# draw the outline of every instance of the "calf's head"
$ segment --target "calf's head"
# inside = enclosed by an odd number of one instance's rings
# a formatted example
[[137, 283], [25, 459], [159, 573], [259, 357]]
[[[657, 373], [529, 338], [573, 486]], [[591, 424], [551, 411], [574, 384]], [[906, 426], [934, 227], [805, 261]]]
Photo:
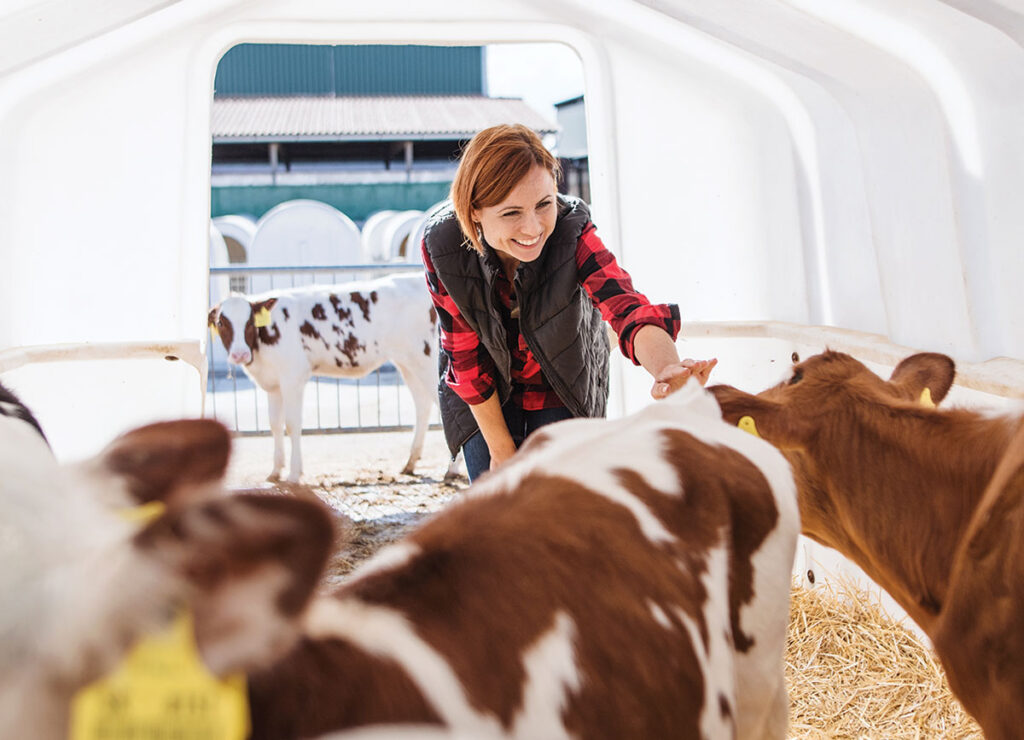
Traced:
[[[61, 467], [36, 436], [9, 433], [8, 425], [0, 425], [0, 551], [4, 563], [0, 576], [0, 737], [66, 737], [70, 701], [79, 689], [108, 673], [140, 638], [165, 629], [182, 608], [192, 613], [198, 652], [216, 675], [259, 667], [278, 658], [298, 636], [298, 621], [313, 592], [334, 538], [330, 521], [322, 506], [281, 496], [229, 495], [219, 486], [229, 451], [228, 431], [210, 420], [186, 420], [143, 427], [117, 439], [93, 461]], [[116, 507], [125, 501], [160, 502], [157, 517], [143, 524], [121, 516]]]
[[208, 325], [215, 330], [228, 354], [228, 359], [232, 364], [246, 365], [250, 364], [262, 338], [266, 340], [269, 312], [276, 303], [277, 298], [255, 301], [251, 301], [244, 296], [232, 295], [208, 313]]
[[955, 373], [954, 363], [948, 356], [934, 353], [919, 353], [906, 358], [895, 367], [888, 381], [882, 379], [853, 357], [839, 352], [827, 351], [795, 365], [786, 380], [755, 395], [724, 385], [716, 385], [708, 388], [718, 401], [724, 419], [731, 423], [740, 423], [783, 450], [804, 450], [829, 426], [842, 432], [843, 416], [865, 408], [910, 410], [933, 406], [944, 398], [952, 385]]

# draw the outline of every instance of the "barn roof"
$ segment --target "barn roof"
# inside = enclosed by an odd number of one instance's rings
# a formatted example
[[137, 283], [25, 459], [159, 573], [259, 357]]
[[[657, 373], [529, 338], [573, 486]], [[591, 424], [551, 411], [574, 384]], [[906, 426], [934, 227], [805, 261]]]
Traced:
[[214, 143], [273, 141], [377, 140], [386, 139], [417, 140], [445, 140], [469, 138], [482, 129], [502, 123], [521, 123], [542, 134], [557, 132], [559, 128], [519, 98], [496, 98], [466, 95], [462, 96], [311, 96], [215, 98], [213, 102], [212, 131]]

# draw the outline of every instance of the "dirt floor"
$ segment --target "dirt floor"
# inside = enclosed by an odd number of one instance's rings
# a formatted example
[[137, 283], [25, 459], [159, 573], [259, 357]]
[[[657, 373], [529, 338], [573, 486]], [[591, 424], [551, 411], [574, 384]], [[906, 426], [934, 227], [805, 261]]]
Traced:
[[414, 476], [400, 473], [408, 458], [412, 431], [357, 434], [303, 435], [302, 442], [304, 476], [300, 486], [265, 482], [273, 463], [273, 441], [271, 437], [239, 437], [235, 440], [226, 482], [232, 489], [262, 489], [302, 496], [316, 496], [335, 510], [339, 545], [327, 571], [324, 587], [330, 588], [340, 583], [355, 566], [385, 544], [397, 540], [425, 517], [441, 508], [469, 484], [462, 465], [459, 476], [449, 481], [443, 480], [449, 465], [449, 455], [441, 430], [429, 430]]

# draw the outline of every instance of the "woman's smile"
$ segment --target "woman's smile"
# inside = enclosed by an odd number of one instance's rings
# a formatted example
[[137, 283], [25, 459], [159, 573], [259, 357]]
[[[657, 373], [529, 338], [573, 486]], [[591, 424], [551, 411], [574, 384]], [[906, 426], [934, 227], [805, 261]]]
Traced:
[[504, 263], [512, 264], [519, 262], [531, 262], [539, 257], [548, 238], [554, 229], [557, 216], [557, 191], [553, 174], [538, 164], [528, 172], [499, 204], [472, 210], [472, 219], [480, 225], [485, 242], [498, 252]]

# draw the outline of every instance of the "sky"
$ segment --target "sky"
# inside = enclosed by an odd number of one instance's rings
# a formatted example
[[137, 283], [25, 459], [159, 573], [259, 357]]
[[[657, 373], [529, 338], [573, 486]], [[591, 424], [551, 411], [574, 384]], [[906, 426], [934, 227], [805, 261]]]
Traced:
[[487, 94], [492, 97], [521, 97], [537, 111], [553, 122], [557, 121], [554, 104], [583, 94], [584, 90], [582, 66], [578, 56], [569, 46], [556, 43], [538, 43], [534, 44], [511, 43], [486, 46]]

